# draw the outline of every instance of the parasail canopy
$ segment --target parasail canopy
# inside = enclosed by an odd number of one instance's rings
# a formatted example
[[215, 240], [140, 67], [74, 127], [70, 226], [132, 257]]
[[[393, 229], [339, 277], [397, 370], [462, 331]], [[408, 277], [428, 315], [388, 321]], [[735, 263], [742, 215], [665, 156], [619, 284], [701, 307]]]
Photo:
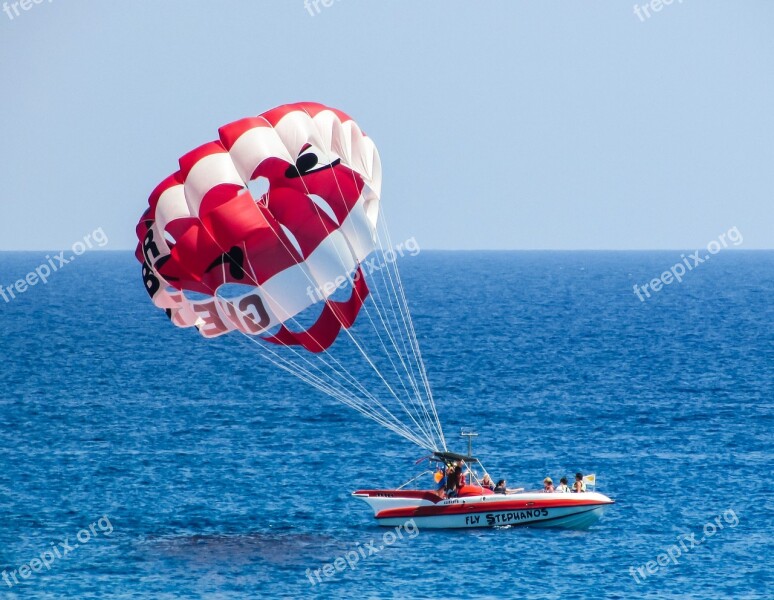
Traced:
[[[153, 302], [179, 327], [194, 327], [207, 339], [235, 332], [254, 342], [265, 359], [424, 448], [438, 452], [446, 447], [380, 202], [382, 172], [377, 148], [350, 117], [340, 111], [313, 102], [283, 105], [255, 117], [245, 118], [222, 127], [217, 140], [205, 144], [179, 158], [179, 169], [155, 187], [137, 227], [137, 259], [141, 262], [143, 283]], [[377, 261], [378, 269], [364, 268]]]

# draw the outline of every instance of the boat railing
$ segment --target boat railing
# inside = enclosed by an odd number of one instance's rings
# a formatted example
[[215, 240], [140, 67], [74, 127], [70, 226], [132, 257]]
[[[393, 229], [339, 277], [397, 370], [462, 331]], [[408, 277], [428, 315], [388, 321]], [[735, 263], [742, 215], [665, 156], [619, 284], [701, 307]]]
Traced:
[[427, 474], [432, 474], [435, 472], [432, 470], [427, 470], [407, 481], [396, 489], [398, 490], [402, 489], [413, 482], [419, 479]]

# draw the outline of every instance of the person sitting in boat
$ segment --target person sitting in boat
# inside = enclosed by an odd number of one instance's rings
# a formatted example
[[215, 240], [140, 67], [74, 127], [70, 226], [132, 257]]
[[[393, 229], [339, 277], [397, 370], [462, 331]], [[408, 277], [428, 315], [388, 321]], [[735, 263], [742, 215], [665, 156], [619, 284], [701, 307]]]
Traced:
[[577, 493], [586, 492], [586, 485], [583, 479], [583, 474], [579, 472], [575, 476], [575, 481], [573, 487], [573, 491]]
[[556, 489], [555, 491], [561, 493], [567, 493], [571, 492], [571, 491], [568, 485], [568, 481], [566, 477], [562, 477], [560, 480], [560, 484]]
[[481, 481], [482, 487], [492, 490], [496, 489], [495, 488], [495, 485], [492, 480], [489, 474], [485, 473]]
[[505, 479], [502, 479], [497, 482], [497, 484], [494, 489], [494, 493], [497, 494], [505, 494], [507, 490], [506, 487], [506, 483], [507, 483]]
[[544, 484], [543, 492], [549, 493], [553, 493], [555, 490], [552, 479], [550, 477], [546, 477], [543, 482]]

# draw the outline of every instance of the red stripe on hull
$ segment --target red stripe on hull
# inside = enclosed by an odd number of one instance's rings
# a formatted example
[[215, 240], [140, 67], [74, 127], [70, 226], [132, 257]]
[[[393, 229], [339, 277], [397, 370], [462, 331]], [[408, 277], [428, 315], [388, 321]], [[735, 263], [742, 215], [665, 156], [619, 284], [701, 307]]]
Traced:
[[386, 509], [376, 514], [376, 518], [404, 518], [430, 516], [489, 513], [497, 511], [531, 510], [543, 508], [576, 507], [588, 506], [593, 507], [606, 505], [599, 502], [577, 501], [569, 499], [563, 500], [529, 501], [525, 500], [519, 501], [508, 500], [504, 501], [485, 501], [473, 503], [458, 503], [441, 506], [426, 506]]

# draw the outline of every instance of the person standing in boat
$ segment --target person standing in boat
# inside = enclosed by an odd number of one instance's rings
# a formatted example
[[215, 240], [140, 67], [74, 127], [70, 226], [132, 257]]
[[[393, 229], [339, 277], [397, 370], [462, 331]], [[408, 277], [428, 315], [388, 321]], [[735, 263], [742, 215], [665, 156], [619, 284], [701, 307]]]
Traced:
[[466, 479], [464, 471], [464, 467], [465, 465], [464, 461], [460, 461], [454, 471], [457, 473], [457, 486], [459, 491], [462, 488], [466, 485]]
[[586, 485], [583, 479], [583, 474], [579, 472], [575, 476], [575, 481], [573, 487], [573, 491], [577, 493], [586, 492]]
[[446, 468], [440, 468], [436, 473], [434, 477], [436, 482], [436, 493], [441, 499], [445, 498], [445, 493], [447, 481]]
[[449, 498], [456, 496], [458, 487], [458, 483], [456, 467], [449, 465], [446, 470], [446, 497]]
[[571, 491], [568, 485], [568, 481], [566, 477], [562, 477], [560, 480], [560, 485], [556, 488], [556, 492], [563, 493], [570, 493]]

